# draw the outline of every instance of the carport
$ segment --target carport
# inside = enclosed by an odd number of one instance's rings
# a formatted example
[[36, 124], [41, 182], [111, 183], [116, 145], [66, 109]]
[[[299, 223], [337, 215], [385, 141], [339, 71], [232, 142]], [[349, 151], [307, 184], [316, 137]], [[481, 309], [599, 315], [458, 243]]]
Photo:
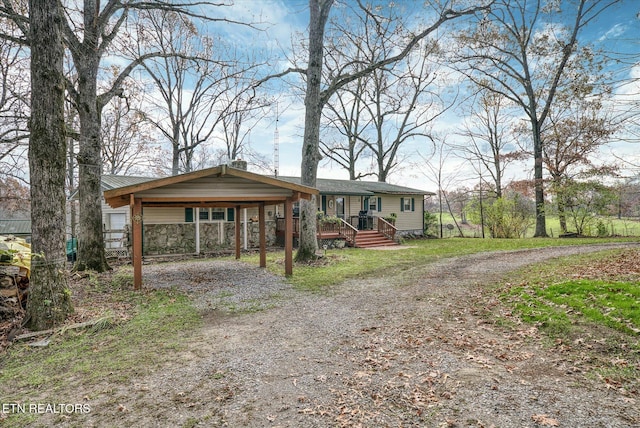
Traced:
[[[104, 199], [113, 209], [129, 205], [131, 210], [131, 221], [132, 259], [134, 270], [134, 288], [139, 289], [142, 284], [142, 238], [143, 218], [142, 213], [144, 207], [183, 207], [206, 208], [215, 207], [235, 209], [235, 219], [242, 208], [258, 207], [260, 262], [260, 267], [266, 267], [266, 245], [265, 206], [284, 204], [285, 232], [285, 274], [291, 276], [293, 267], [293, 203], [300, 199], [309, 199], [318, 193], [317, 189], [242, 170], [225, 165], [215, 167], [104, 191]], [[235, 256], [239, 260], [241, 251], [240, 232], [240, 221], [235, 220]]]

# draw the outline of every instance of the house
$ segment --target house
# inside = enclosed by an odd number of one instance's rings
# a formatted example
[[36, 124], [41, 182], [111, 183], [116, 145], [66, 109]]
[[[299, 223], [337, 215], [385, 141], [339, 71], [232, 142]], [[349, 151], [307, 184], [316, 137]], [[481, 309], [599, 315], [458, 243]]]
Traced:
[[[350, 245], [362, 246], [356, 242], [355, 235], [365, 236], [364, 230], [379, 229], [378, 224], [385, 227], [386, 223], [378, 219], [395, 216], [395, 228], [390, 236], [422, 235], [424, 227], [424, 197], [433, 193], [387, 183], [326, 179], [317, 179], [317, 187], [319, 194], [317, 198], [318, 211], [327, 216], [340, 219], [342, 230], [348, 229], [346, 235], [338, 229], [321, 231], [320, 239], [343, 239]], [[214, 252], [235, 247], [236, 220], [240, 222], [240, 243], [243, 249], [259, 247], [258, 207], [250, 207], [239, 210], [226, 206], [161, 206], [143, 206], [143, 255], [203, 253]], [[107, 252], [119, 252], [126, 240], [126, 228], [130, 223], [130, 207], [126, 205], [116, 208], [104, 203], [103, 212]], [[266, 246], [282, 245], [284, 227], [284, 204], [265, 205]], [[129, 186], [135, 186], [156, 179], [148, 177], [133, 177], [102, 175], [102, 187], [104, 191], [112, 191]], [[277, 181], [300, 186], [300, 179], [295, 177], [278, 177]], [[296, 237], [298, 205], [297, 201], [293, 206], [294, 228], [294, 237]], [[271, 180], [277, 180], [272, 177], [262, 176]], [[253, 173], [252, 177], [262, 177]]]
[[[399, 235], [423, 235], [424, 227], [424, 197], [434, 193], [382, 182], [327, 179], [318, 178], [316, 185], [320, 193], [320, 198], [318, 202], [318, 210], [326, 215], [343, 219], [359, 230], [371, 229], [371, 219], [376, 218], [396, 217], [395, 226]], [[299, 177], [280, 177], [280, 179], [297, 183], [301, 182]], [[364, 214], [367, 218], [367, 224], [359, 221]]]

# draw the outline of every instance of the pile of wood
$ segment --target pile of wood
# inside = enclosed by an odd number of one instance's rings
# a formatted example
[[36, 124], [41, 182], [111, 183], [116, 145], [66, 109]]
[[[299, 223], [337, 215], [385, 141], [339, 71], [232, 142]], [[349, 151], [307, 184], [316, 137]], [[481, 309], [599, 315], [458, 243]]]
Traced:
[[25, 309], [28, 294], [29, 280], [27, 276], [23, 275], [19, 267], [0, 262], [0, 321], [13, 319]]
[[26, 303], [29, 285], [31, 250], [30, 245], [23, 239], [10, 236], [0, 236], [0, 321], [13, 320], [21, 314], [26, 307]]

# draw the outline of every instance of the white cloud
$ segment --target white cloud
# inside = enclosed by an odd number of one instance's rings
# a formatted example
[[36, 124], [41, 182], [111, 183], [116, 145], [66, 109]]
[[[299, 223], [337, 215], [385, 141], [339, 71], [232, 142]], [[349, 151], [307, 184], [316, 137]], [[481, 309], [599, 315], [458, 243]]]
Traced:
[[597, 41], [601, 42], [608, 40], [618, 38], [625, 33], [627, 29], [627, 25], [621, 23], [617, 23], [602, 35]]

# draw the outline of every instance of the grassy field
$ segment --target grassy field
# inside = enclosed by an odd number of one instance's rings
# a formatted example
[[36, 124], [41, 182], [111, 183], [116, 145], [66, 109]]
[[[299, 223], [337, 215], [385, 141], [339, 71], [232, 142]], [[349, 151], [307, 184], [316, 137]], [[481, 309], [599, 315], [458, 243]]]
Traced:
[[[604, 224], [609, 235], [614, 236], [619, 236], [636, 237], [640, 236], [640, 219], [619, 219], [615, 217], [600, 217], [598, 220]], [[454, 218], [448, 213], [443, 213], [442, 220], [443, 226], [443, 237], [447, 238], [459, 235], [457, 228], [455, 227], [456, 221], [463, 231], [464, 237], [481, 237], [480, 225], [472, 224], [463, 225], [459, 217]], [[549, 215], [546, 219], [547, 234], [551, 237], [558, 237], [561, 230], [559, 220], [557, 216]], [[595, 221], [592, 227], [587, 228], [586, 235], [596, 235], [596, 227], [597, 221]], [[535, 231], [535, 226], [533, 223], [527, 230], [526, 237], [532, 237]], [[453, 226], [453, 229], [448, 228], [447, 225]], [[488, 235], [488, 230], [484, 232]], [[569, 227], [570, 231], [573, 228]]]

